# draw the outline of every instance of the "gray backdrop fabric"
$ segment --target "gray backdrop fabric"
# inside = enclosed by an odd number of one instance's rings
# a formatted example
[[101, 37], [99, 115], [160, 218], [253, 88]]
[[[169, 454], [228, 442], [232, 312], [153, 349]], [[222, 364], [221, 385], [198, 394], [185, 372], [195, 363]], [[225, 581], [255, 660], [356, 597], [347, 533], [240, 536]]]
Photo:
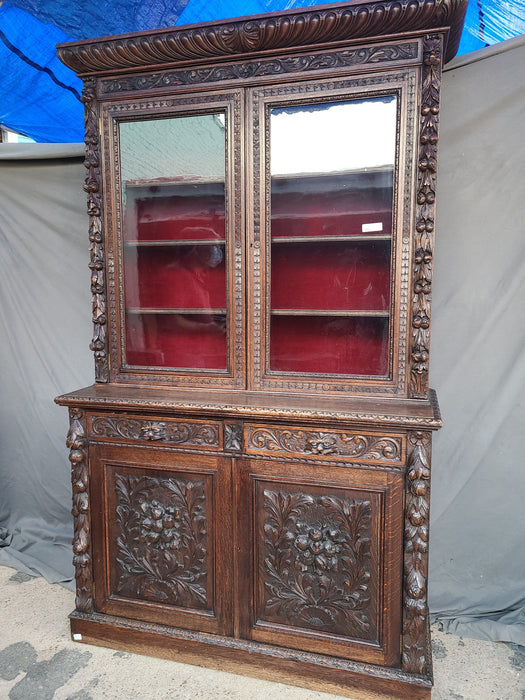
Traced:
[[[444, 624], [460, 633], [525, 645], [524, 477], [521, 436], [525, 426], [523, 405], [525, 328], [523, 321], [525, 290], [525, 139], [522, 134], [525, 110], [525, 37], [455, 60], [444, 74], [441, 122], [438, 206], [433, 309], [431, 384], [437, 389], [446, 426], [436, 434], [433, 455], [430, 569], [430, 606]], [[65, 444], [68, 411], [53, 404], [54, 396], [93, 383], [93, 360], [88, 347], [91, 337], [87, 226], [80, 145], [0, 146], [0, 246], [2, 400], [0, 406], [0, 545], [0, 563], [39, 572], [51, 581], [70, 582], [73, 576], [71, 561], [70, 471]]]

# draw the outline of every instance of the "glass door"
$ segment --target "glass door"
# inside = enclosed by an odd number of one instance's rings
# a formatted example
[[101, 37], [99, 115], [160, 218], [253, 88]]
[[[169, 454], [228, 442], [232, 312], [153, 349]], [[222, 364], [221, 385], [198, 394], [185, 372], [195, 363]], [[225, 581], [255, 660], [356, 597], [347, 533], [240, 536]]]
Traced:
[[282, 96], [262, 89], [253, 103], [265, 125], [262, 149], [266, 155], [259, 165], [261, 214], [260, 225], [254, 228], [255, 248], [260, 229], [262, 307], [260, 339], [260, 368], [255, 367], [254, 385], [292, 389], [296, 380], [299, 388], [323, 389], [360, 382], [392, 382], [393, 274], [397, 140], [399, 98], [397, 91], [352, 95], [338, 94], [325, 99], [311, 99], [304, 87], [299, 86]]
[[242, 382], [242, 335], [240, 331], [243, 296], [242, 272], [236, 260], [242, 253], [241, 230], [230, 211], [241, 194], [241, 187], [231, 172], [232, 126], [233, 111], [227, 103], [202, 112], [188, 113], [182, 110], [174, 114], [118, 120], [121, 222], [119, 248], [120, 254], [120, 376], [147, 375], [170, 381], [169, 376], [178, 375], [177, 383], [235, 385]]

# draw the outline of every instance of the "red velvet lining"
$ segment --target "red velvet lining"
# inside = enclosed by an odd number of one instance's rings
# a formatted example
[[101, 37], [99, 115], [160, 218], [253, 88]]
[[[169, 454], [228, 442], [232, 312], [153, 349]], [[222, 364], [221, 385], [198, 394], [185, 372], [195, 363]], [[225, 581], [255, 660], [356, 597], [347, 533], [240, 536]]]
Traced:
[[219, 317], [208, 315], [187, 315], [183, 316], [158, 314], [141, 315], [137, 314], [126, 314], [126, 360], [129, 365], [223, 370], [227, 369], [227, 347], [225, 323], [224, 317]]
[[[272, 237], [301, 236], [339, 236], [360, 235], [364, 233], [392, 234], [392, 187], [379, 187], [368, 189], [352, 189], [347, 186], [344, 177], [334, 179], [334, 189], [326, 191], [307, 191], [312, 189], [312, 178], [306, 178], [279, 182], [272, 186], [271, 213]], [[286, 182], [293, 183], [293, 192], [279, 192], [279, 186], [284, 187]], [[363, 225], [380, 224], [372, 231], [363, 230]], [[322, 184], [322, 177], [317, 179]]]
[[125, 270], [126, 307], [171, 308], [188, 308], [210, 309], [226, 307], [226, 284], [224, 254], [225, 250], [223, 245], [199, 245], [195, 246], [128, 247], [126, 251]]
[[274, 243], [272, 247], [271, 278], [271, 305], [273, 309], [322, 309], [345, 310], [388, 310], [390, 302], [390, 241], [370, 242], [293, 243]]
[[366, 318], [275, 316], [271, 318], [270, 370], [289, 372], [384, 376], [388, 373], [388, 318]]
[[224, 194], [219, 195], [153, 197], [135, 200], [136, 212], [132, 211], [133, 207], [129, 207], [130, 216], [126, 223], [126, 240], [177, 240], [200, 239], [224, 239], [225, 231]]

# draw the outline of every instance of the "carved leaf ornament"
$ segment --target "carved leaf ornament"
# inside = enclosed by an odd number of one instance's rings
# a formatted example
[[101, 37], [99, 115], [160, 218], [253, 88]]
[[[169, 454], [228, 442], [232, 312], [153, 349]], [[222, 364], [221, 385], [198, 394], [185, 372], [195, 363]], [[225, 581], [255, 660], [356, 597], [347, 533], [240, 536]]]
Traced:
[[93, 608], [92, 591], [91, 527], [89, 505], [89, 474], [87, 460], [87, 442], [85, 428], [85, 414], [81, 409], [74, 408], [70, 410], [70, 426], [66, 443], [70, 450], [69, 457], [72, 467], [73, 503], [72, 514], [74, 518], [73, 561], [75, 566], [76, 584], [76, 609], [83, 612], [91, 612]]
[[184, 607], [207, 608], [207, 569], [209, 557], [206, 544], [207, 536], [205, 509], [205, 482], [168, 478], [138, 477], [123, 475], [115, 475], [115, 488], [118, 501], [116, 509], [116, 558], [118, 577], [115, 592], [126, 597], [137, 598]]
[[427, 590], [430, 494], [430, 463], [428, 449], [430, 442], [430, 434], [418, 431], [410, 434], [412, 448], [407, 467], [407, 490], [405, 510], [405, 544], [404, 567], [405, 574], [404, 585], [405, 590], [404, 603], [403, 638], [403, 666], [408, 672], [422, 674], [426, 669], [426, 622], [428, 614], [427, 605]]
[[345, 457], [364, 458], [372, 460], [390, 460], [399, 461], [401, 457], [401, 441], [395, 438], [353, 433], [339, 433], [299, 430], [256, 428], [250, 430], [249, 439], [251, 445], [259, 450], [271, 452], [280, 451], [310, 455], [328, 456], [333, 455]]
[[264, 494], [264, 555], [260, 564], [264, 587], [264, 597], [260, 618], [297, 627], [307, 628], [366, 639], [372, 636], [369, 586], [370, 574], [371, 502], [366, 500], [342, 499], [334, 496], [310, 495], [265, 489]]

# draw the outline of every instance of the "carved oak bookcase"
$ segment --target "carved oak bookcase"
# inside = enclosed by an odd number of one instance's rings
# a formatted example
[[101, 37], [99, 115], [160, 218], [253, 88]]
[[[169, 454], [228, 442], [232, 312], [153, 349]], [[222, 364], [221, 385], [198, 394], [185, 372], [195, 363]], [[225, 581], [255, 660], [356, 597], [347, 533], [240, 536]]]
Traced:
[[60, 45], [58, 56], [84, 79], [88, 208], [96, 384], [56, 399], [69, 408], [77, 598], [71, 621], [73, 638], [360, 697], [430, 698], [432, 679], [427, 602], [427, 572], [431, 433], [441, 425], [435, 394], [428, 388], [431, 289], [441, 67], [456, 51], [467, 2], [460, 0], [355, 2]]

